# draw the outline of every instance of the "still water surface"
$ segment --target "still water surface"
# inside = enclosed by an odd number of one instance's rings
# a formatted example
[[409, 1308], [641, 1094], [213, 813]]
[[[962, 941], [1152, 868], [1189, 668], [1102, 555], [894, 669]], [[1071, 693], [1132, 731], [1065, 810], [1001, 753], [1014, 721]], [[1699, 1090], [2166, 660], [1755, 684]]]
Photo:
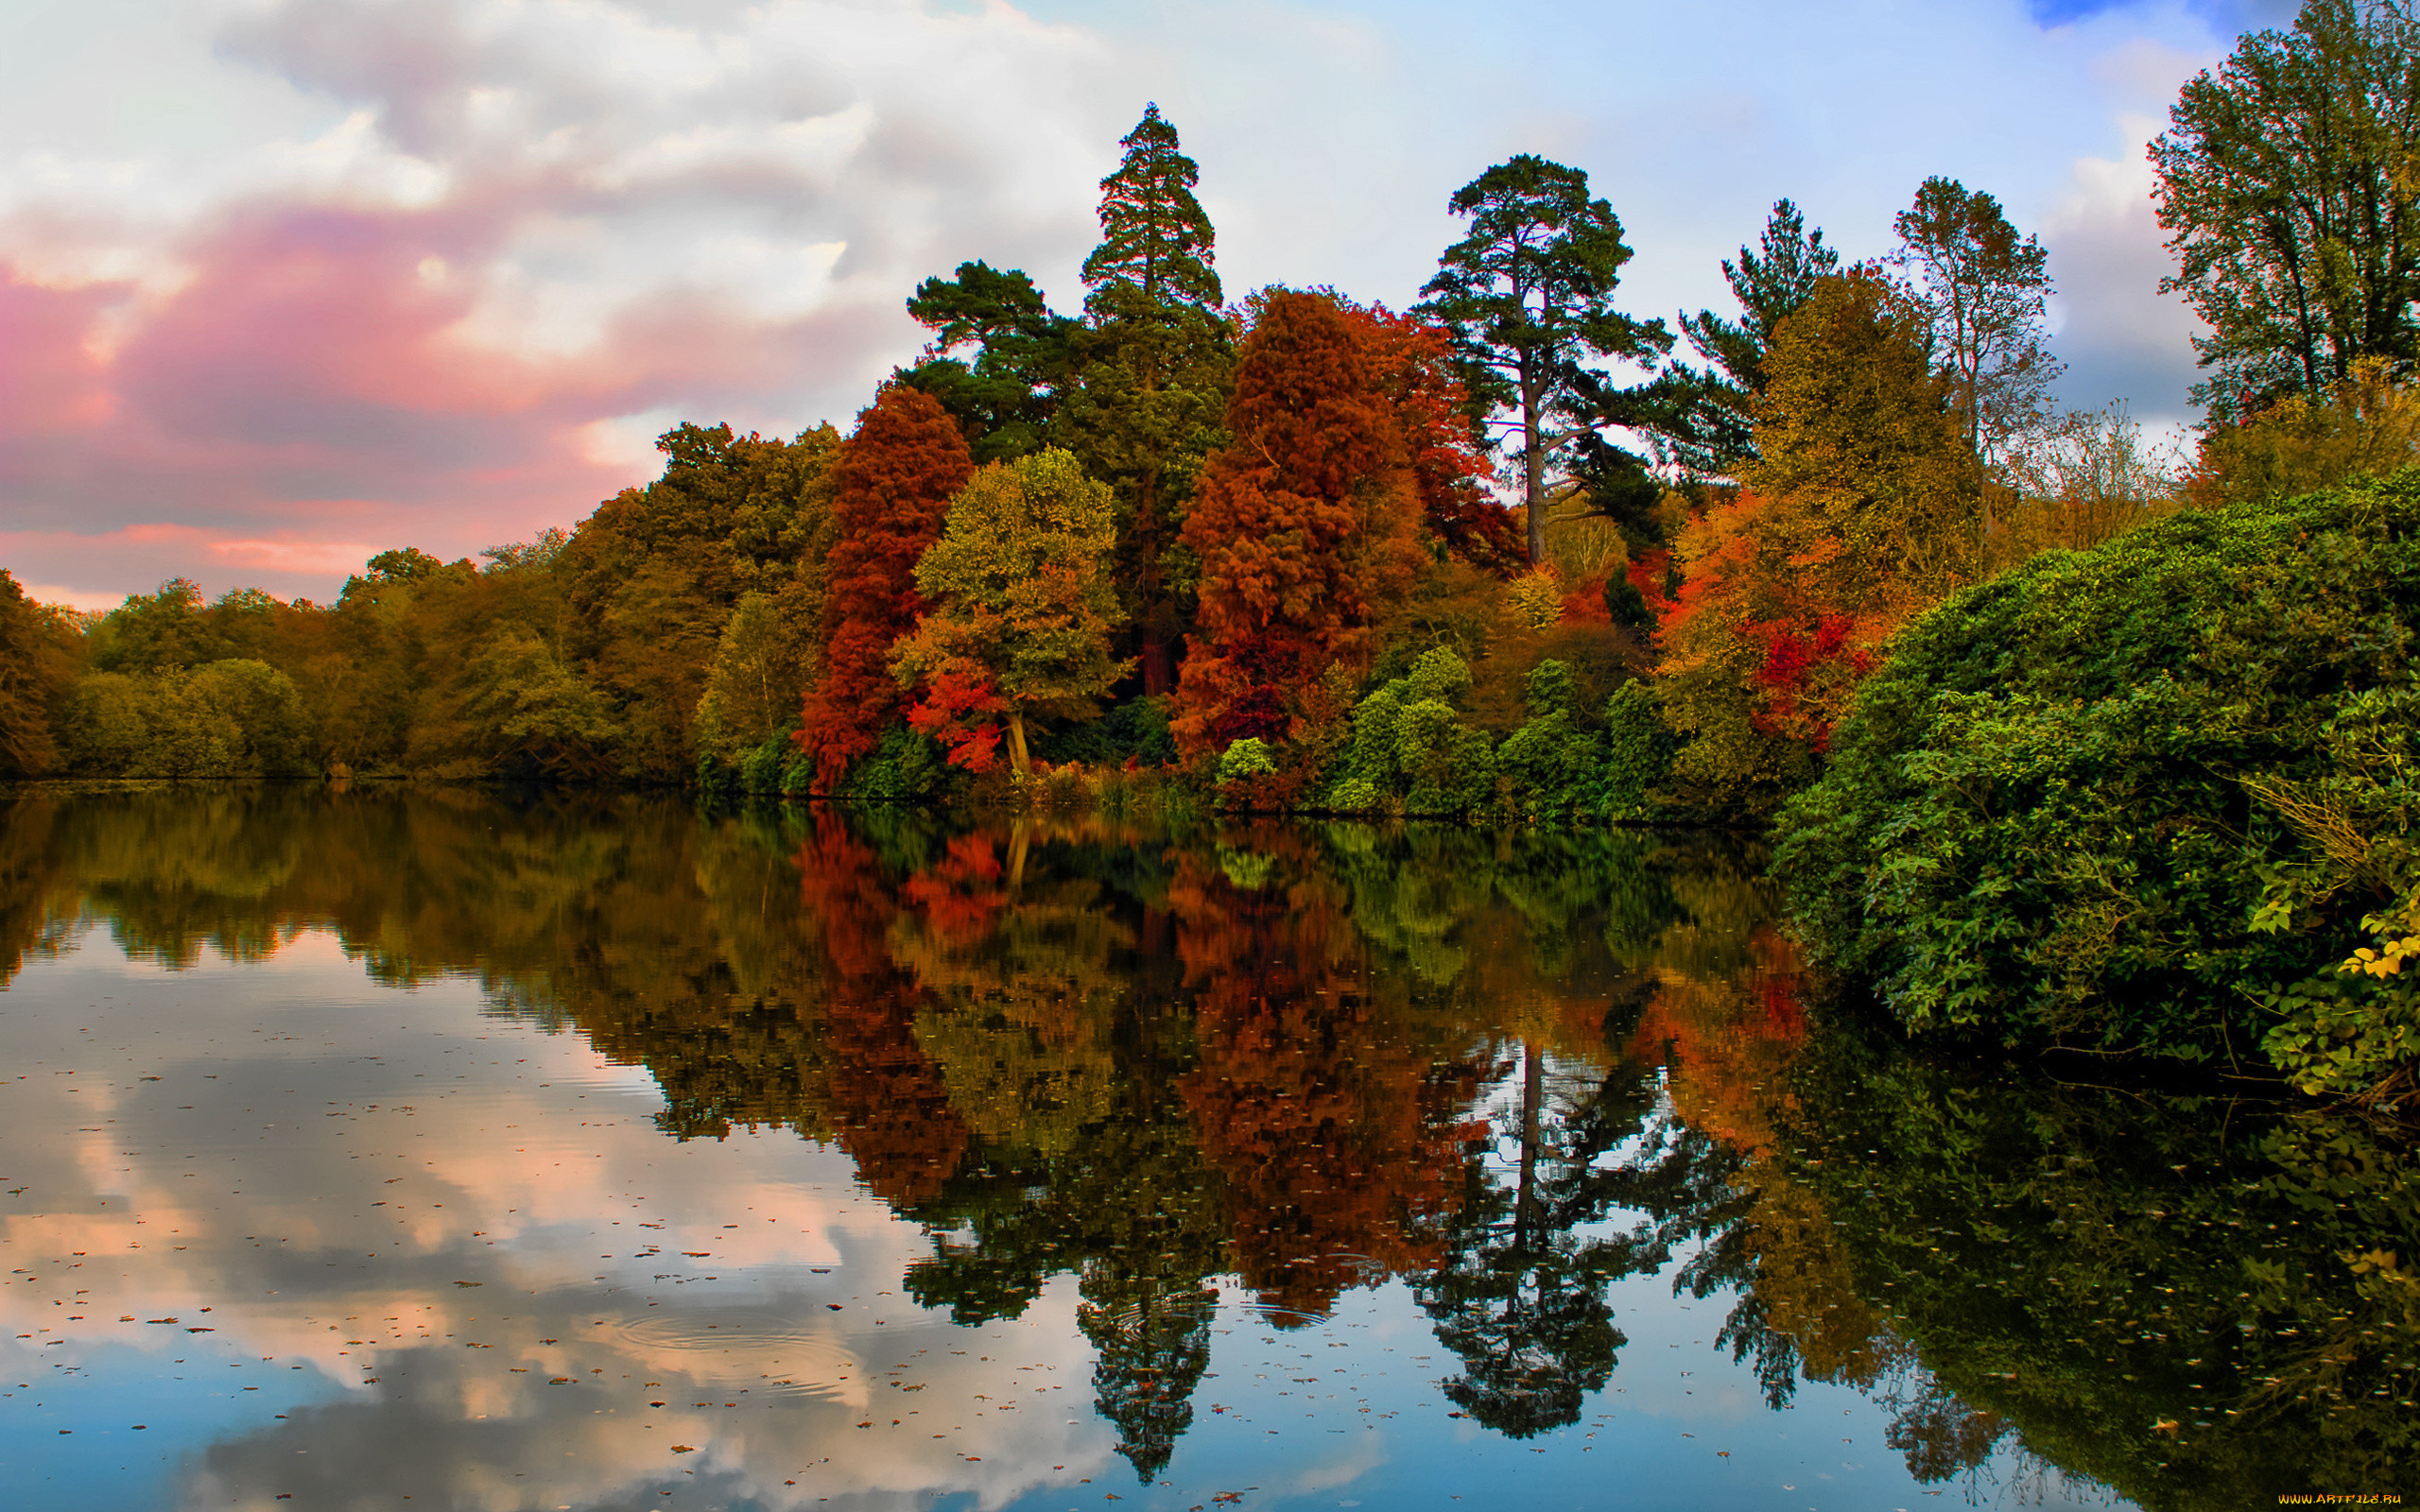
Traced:
[[2235, 1098], [1925, 1065], [1870, 1036], [1819, 1029], [1753, 856], [1709, 839], [1270, 827], [1182, 833], [1110, 821], [956, 824], [893, 809], [703, 815], [668, 801], [230, 788], [21, 799], [0, 815], [0, 1248], [9, 1265], [0, 1458], [12, 1508], [1854, 1508], [2275, 1505], [2281, 1491], [2412, 1491], [2420, 1202], [2407, 1146], [2367, 1125]]

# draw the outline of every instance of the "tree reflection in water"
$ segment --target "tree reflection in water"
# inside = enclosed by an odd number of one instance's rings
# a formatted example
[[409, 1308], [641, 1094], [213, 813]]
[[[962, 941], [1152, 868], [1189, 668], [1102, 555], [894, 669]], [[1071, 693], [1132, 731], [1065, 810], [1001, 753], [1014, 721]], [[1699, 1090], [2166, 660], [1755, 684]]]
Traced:
[[1618, 1369], [1617, 1281], [1649, 1275], [1729, 1306], [1720, 1337], [1781, 1407], [1806, 1381], [1849, 1385], [1892, 1404], [1891, 1442], [1922, 1481], [1967, 1478], [2006, 1449], [2152, 1504], [2272, 1504], [2284, 1490], [2398, 1488], [2419, 1459], [2420, 1198], [2408, 1132], [2213, 1089], [2083, 1085], [2051, 1070], [1930, 1064], [1843, 1014], [1821, 1030], [1753, 854], [1669, 838], [1256, 826], [1183, 834], [1105, 819], [947, 824], [904, 808], [709, 814], [642, 799], [229, 788], [15, 800], [0, 832], [0, 980], [94, 924], [164, 967], [273, 955], [305, 928], [327, 927], [384, 983], [475, 977], [496, 1011], [583, 1036], [614, 1063], [646, 1067], [664, 1092], [663, 1129], [683, 1141], [780, 1126], [847, 1150], [867, 1187], [926, 1232], [905, 1289], [966, 1325], [1020, 1315], [1057, 1276], [1073, 1277], [1097, 1401], [1138, 1478], [1157, 1477], [1191, 1423], [1224, 1287], [1281, 1329], [1327, 1314], [1352, 1288], [1405, 1284], [1458, 1363], [1442, 1390], [1478, 1424], [1517, 1439], [1577, 1421]]

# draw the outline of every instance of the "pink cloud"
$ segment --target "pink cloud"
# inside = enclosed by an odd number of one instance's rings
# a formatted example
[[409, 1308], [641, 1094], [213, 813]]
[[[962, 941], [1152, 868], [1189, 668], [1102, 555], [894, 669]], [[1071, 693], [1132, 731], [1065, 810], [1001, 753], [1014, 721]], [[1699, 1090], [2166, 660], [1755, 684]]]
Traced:
[[[753, 47], [610, 0], [524, 9], [457, 0], [368, 6], [288, 0], [253, 9], [220, 39], [230, 53], [352, 111], [309, 140], [267, 143], [206, 194], [126, 167], [127, 195], [111, 200], [107, 173], [46, 180], [42, 194], [0, 202], [0, 567], [85, 594], [147, 590], [166, 575], [327, 597], [368, 553], [407, 543], [451, 558], [573, 522], [654, 466], [599, 439], [683, 419], [786, 432], [854, 414], [884, 372], [921, 343], [899, 302], [916, 279], [968, 255], [1013, 255], [1031, 232], [974, 233], [1010, 206], [1054, 242], [1083, 243], [1092, 163], [1065, 175], [1067, 203], [1037, 217], [1028, 185], [1036, 143], [966, 135], [967, 89], [942, 83], [916, 49], [939, 42], [986, 62], [981, 93], [1019, 96], [995, 115], [1062, 149], [1068, 38], [1001, 10], [981, 19], [790, 3], [734, 22], [762, 31]], [[140, 270], [64, 288], [77, 266]]]

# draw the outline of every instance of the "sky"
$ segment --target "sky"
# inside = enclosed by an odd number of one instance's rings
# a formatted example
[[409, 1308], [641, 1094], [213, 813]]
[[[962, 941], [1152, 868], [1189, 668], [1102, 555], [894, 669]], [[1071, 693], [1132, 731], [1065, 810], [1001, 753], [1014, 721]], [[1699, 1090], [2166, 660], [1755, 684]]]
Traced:
[[372, 553], [408, 544], [452, 558], [564, 525], [659, 470], [653, 437], [683, 420], [782, 435], [853, 417], [926, 338], [901, 302], [918, 282], [973, 258], [1030, 271], [1059, 309], [1077, 309], [1101, 180], [1147, 102], [1157, 101], [1196, 160], [1229, 297], [1275, 282], [1407, 306], [1459, 232], [1446, 199], [1495, 162], [1530, 151], [1585, 169], [1634, 248], [1617, 302], [1643, 318], [1732, 306], [1720, 269], [1786, 195], [1852, 259], [1889, 251], [1892, 217], [1933, 174], [1991, 193], [2048, 249], [2063, 404], [2093, 409], [2118, 399], [2153, 426], [2189, 423], [2195, 320], [2172, 295], [2144, 153], [2184, 80], [2222, 60], [2242, 29], [2291, 21], [2282, 0], [1735, 0], [1682, 6], [1659, 0], [9, 0], [0, 10], [0, 561], [38, 598], [99, 609], [173, 576], [328, 600]]

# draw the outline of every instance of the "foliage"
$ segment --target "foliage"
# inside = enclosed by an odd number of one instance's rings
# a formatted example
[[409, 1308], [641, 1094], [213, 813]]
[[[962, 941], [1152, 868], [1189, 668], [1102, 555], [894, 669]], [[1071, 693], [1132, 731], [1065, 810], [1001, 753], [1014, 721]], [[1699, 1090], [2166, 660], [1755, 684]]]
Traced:
[[81, 647], [71, 626], [59, 611], [30, 600], [11, 574], [0, 569], [0, 779], [41, 776], [54, 765], [58, 755], [52, 730], [54, 711], [73, 682]]
[[[2275, 995], [2329, 973], [2361, 942], [2356, 920], [2401, 901], [2409, 820], [2399, 734], [2420, 570], [2413, 543], [2420, 478], [2409, 474], [2294, 499], [2182, 513], [2135, 530], [2090, 553], [2052, 553], [1952, 600], [1910, 629], [1890, 664], [1864, 687], [1822, 780], [1785, 810], [1777, 862], [1814, 950], [1829, 965], [1872, 982], [1907, 1024], [2202, 1057], [2247, 1055], [2276, 1023]], [[2397, 1013], [2381, 1003], [2374, 1027], [2392, 1036]]]
[[1081, 277], [1094, 293], [1087, 306], [1098, 318], [1105, 312], [1094, 303], [1112, 289], [1132, 288], [1150, 301], [1217, 308], [1224, 299], [1215, 270], [1215, 233], [1192, 189], [1198, 181], [1198, 165], [1182, 152], [1177, 132], [1151, 102], [1136, 127], [1120, 144], [1125, 150], [1118, 168], [1102, 180], [1098, 216], [1103, 239], [1084, 262]]
[[[900, 380], [930, 394], [960, 422], [977, 464], [1009, 459], [1040, 450], [1066, 389], [1075, 382], [1078, 321], [1053, 314], [1029, 278], [1020, 270], [1000, 271], [976, 261], [960, 264], [953, 279], [928, 278], [906, 301], [908, 314], [935, 334], [923, 360], [899, 374]], [[977, 349], [971, 365], [950, 354], [970, 344]]]
[[172, 779], [211, 779], [304, 776], [317, 771], [308, 750], [308, 725], [300, 694], [286, 676], [257, 661], [232, 658], [191, 668], [176, 667], [147, 673], [97, 673], [80, 679], [68, 696], [61, 720], [64, 754], [69, 770], [82, 774]]
[[2011, 565], [2045, 549], [2089, 549], [2178, 507], [2186, 480], [2172, 448], [2147, 445], [2123, 403], [2114, 403], [2100, 412], [2068, 414], [2044, 427], [2001, 460], [2000, 469], [2018, 495], [2014, 507], [2004, 509], [1997, 539], [1987, 539], [1983, 550], [1992, 566]]
[[1029, 769], [1024, 721], [1030, 713], [1084, 717], [1132, 664], [1110, 656], [1110, 643], [1124, 615], [1109, 577], [1115, 531], [1109, 488], [1086, 478], [1073, 455], [1054, 448], [1016, 461], [987, 465], [952, 499], [942, 534], [914, 565], [915, 582], [933, 609], [890, 649], [890, 666], [903, 687], [942, 682], [987, 689], [1008, 720], [1011, 762], [1019, 774]]
[[1924, 315], [1880, 276], [1864, 269], [1822, 281], [1804, 307], [1781, 325], [1767, 361], [1768, 386], [1758, 414], [1758, 456], [1745, 490], [1711, 502], [1685, 530], [1675, 551], [1685, 576], [1661, 626], [1663, 703], [1669, 722], [1687, 741], [1675, 760], [1674, 782], [1707, 804], [1767, 808], [1809, 777], [1856, 686], [1878, 662], [1900, 625], [1970, 576], [1979, 475], [1948, 414], [1926, 353]]
[[1367, 668], [1374, 654], [1372, 627], [1409, 594], [1418, 563], [1419, 494], [1404, 438], [1388, 406], [1374, 341], [1377, 318], [1329, 295], [1273, 289], [1257, 295], [1225, 421], [1233, 441], [1211, 457], [1182, 540], [1201, 564], [1199, 614], [1179, 685], [1173, 729], [1181, 752], [1221, 750], [1238, 737], [1300, 741], [1326, 714], [1317, 700], [1330, 667]]
[[1767, 386], [1763, 361], [1780, 323], [1803, 305], [1820, 280], [1838, 271], [1839, 251], [1824, 244], [1822, 230], [1806, 231], [1802, 211], [1787, 198], [1774, 201], [1756, 249], [1741, 246], [1737, 263], [1725, 259], [1720, 266], [1742, 316], [1735, 321], [1709, 310], [1681, 317], [1681, 328], [1708, 368], [1696, 377], [1698, 391], [1686, 423], [1666, 438], [1681, 465], [1702, 473], [1731, 475], [1754, 459], [1755, 404]]
[[1063, 406], [1055, 438], [1078, 455], [1087, 474], [1111, 486], [1120, 513], [1117, 571], [1147, 695], [1169, 692], [1194, 575], [1194, 561], [1178, 539], [1203, 460], [1222, 442], [1219, 421], [1232, 385], [1234, 334], [1215, 270], [1215, 233], [1192, 191], [1199, 170], [1180, 149], [1177, 133], [1153, 104], [1127, 139], [1120, 167], [1101, 183], [1101, 242], [1083, 265], [1088, 327], [1075, 333], [1075, 359], [1082, 377]]
[[917, 561], [942, 533], [948, 501], [968, 480], [973, 469], [962, 434], [936, 401], [919, 390], [893, 382], [883, 387], [831, 466], [834, 531], [821, 622], [823, 662], [821, 678], [806, 696], [797, 744], [817, 762], [817, 789], [836, 791], [851, 762], [874, 750], [901, 697], [887, 663], [892, 643], [912, 629], [926, 607], [912, 576]]
[[2240, 419], [2290, 393], [2312, 395], [2351, 376], [2357, 360], [2376, 356], [2406, 375], [2420, 353], [2414, 309], [2420, 299], [2420, 179], [2413, 174], [2420, 135], [2420, 24], [2406, 5], [2364, 0], [2307, 0], [2290, 32], [2250, 31], [2216, 72], [2204, 71], [2184, 85], [2166, 131], [2152, 144], [2159, 218], [2180, 267], [2161, 287], [2181, 292], [2209, 331], [2192, 339], [2209, 377], [2193, 393], [2220, 423]]
[[2200, 507], [2286, 496], [2369, 476], [2384, 476], [2420, 461], [2420, 388], [2394, 381], [2392, 368], [2383, 358], [2357, 358], [2348, 376], [2315, 392], [2289, 394], [2271, 406], [2233, 423], [2213, 423], [2202, 436], [2198, 464], [2184, 483], [2186, 500]]
[[[827, 471], [839, 439], [826, 427], [786, 440], [684, 423], [658, 438], [666, 464], [660, 479], [600, 504], [556, 552], [501, 548], [491, 554], [490, 589], [551, 587], [561, 593], [560, 608], [527, 591], [520, 605], [490, 607], [553, 648], [568, 669], [598, 690], [616, 735], [600, 754], [609, 771], [638, 780], [675, 780], [690, 768], [700, 748], [728, 749], [693, 729], [735, 607], [750, 593], [769, 598], [771, 613], [752, 626], [759, 703], [779, 696], [794, 701], [811, 668], [820, 584], [811, 562], [831, 527]], [[730, 740], [751, 745], [788, 717], [789, 709], [727, 731]], [[452, 646], [449, 660], [478, 655], [475, 644]]]

